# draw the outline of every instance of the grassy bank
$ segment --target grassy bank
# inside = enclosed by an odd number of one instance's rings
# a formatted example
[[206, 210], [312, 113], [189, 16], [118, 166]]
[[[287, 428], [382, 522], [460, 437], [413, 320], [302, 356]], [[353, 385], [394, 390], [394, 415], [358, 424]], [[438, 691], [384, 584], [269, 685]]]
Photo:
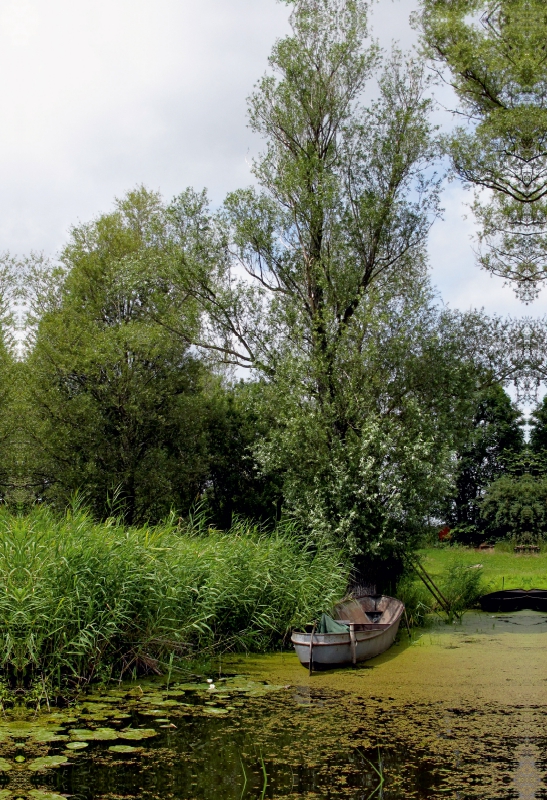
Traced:
[[502, 543], [491, 552], [459, 547], [428, 548], [419, 551], [423, 565], [433, 578], [440, 580], [454, 562], [458, 562], [468, 566], [482, 564], [482, 583], [485, 591], [495, 591], [504, 588], [538, 588], [547, 589], [547, 551], [534, 555], [515, 554], [506, 543]]
[[290, 628], [314, 618], [344, 594], [347, 583], [347, 569], [336, 549], [308, 549], [291, 528], [282, 528], [267, 536], [241, 523], [225, 534], [190, 524], [182, 529], [174, 524], [128, 530], [114, 520], [96, 525], [85, 512], [70, 513], [60, 519], [41, 508], [27, 517], [16, 517], [4, 512], [0, 515], [0, 579], [5, 590], [0, 599], [1, 660], [4, 676], [11, 683], [28, 683], [43, 676], [56, 685], [158, 671], [207, 649], [265, 649], [279, 642]]
[[[493, 551], [480, 551], [459, 546], [422, 548], [417, 554], [426, 571], [440, 589], [452, 610], [447, 619], [452, 621], [452, 613], [457, 617], [467, 609], [477, 606], [480, 595], [493, 591], [515, 588], [547, 588], [547, 551], [534, 555], [515, 554], [509, 543], [499, 543]], [[426, 624], [432, 612], [436, 611], [445, 616], [443, 609], [412, 570], [403, 577], [398, 587], [398, 595], [405, 603], [410, 621], [418, 625]]]

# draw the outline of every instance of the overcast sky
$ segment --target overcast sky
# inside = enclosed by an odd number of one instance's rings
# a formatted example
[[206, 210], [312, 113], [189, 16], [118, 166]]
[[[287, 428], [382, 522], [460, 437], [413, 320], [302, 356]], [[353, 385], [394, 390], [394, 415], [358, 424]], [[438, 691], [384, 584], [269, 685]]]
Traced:
[[[0, 0], [0, 107], [3, 113], [0, 128], [0, 249], [22, 254], [34, 249], [53, 256], [65, 242], [69, 227], [111, 209], [113, 198], [142, 183], [169, 198], [188, 186], [207, 187], [215, 203], [220, 203], [226, 192], [250, 183], [249, 160], [261, 145], [246, 127], [246, 98], [263, 71], [273, 42], [288, 31], [288, 6], [269, 0], [47, 0]], [[454, 308], [484, 307], [489, 313], [545, 314], [547, 293], [527, 309], [499, 279], [489, 277], [475, 266], [470, 242], [472, 219], [464, 220], [466, 193], [456, 184], [449, 185], [444, 194], [445, 220], [434, 227], [430, 246], [433, 278], [445, 302]], [[374, 32], [387, 47], [394, 38], [408, 49], [416, 38], [407, 21], [414, 4], [413, 0], [377, 0], [373, 17]]]

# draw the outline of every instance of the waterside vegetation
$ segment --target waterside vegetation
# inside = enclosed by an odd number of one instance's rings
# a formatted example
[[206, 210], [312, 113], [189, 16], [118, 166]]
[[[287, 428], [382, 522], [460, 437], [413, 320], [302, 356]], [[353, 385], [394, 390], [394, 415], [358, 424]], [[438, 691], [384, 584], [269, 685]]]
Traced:
[[81, 508], [57, 518], [45, 507], [25, 516], [14, 516], [5, 510], [0, 516], [0, 579], [4, 588], [0, 605], [1, 671], [8, 685], [19, 690], [44, 681], [54, 690], [68, 691], [90, 681], [129, 678], [139, 675], [164, 673], [203, 652], [217, 653], [240, 649], [264, 650], [280, 643], [292, 626], [306, 623], [342, 597], [348, 581], [348, 569], [340, 551], [332, 547], [311, 547], [289, 526], [279, 526], [266, 536], [258, 528], [237, 522], [227, 533], [208, 528], [201, 518], [181, 525], [174, 519], [161, 525], [129, 528], [113, 518], [99, 525]]

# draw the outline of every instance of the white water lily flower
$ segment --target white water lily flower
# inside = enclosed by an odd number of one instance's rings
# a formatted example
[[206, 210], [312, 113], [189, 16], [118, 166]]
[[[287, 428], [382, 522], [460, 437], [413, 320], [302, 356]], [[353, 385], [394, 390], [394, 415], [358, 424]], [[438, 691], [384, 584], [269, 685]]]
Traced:
[[211, 684], [213, 683], [213, 679], [206, 679], [207, 681], [207, 683]]

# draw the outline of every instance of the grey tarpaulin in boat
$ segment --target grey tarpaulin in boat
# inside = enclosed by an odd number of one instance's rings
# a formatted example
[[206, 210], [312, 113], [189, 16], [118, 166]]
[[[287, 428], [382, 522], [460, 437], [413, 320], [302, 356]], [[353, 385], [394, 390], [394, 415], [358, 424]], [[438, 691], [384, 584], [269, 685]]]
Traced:
[[348, 626], [337, 621], [327, 614], [323, 613], [317, 628], [317, 633], [347, 633], [349, 629]]

